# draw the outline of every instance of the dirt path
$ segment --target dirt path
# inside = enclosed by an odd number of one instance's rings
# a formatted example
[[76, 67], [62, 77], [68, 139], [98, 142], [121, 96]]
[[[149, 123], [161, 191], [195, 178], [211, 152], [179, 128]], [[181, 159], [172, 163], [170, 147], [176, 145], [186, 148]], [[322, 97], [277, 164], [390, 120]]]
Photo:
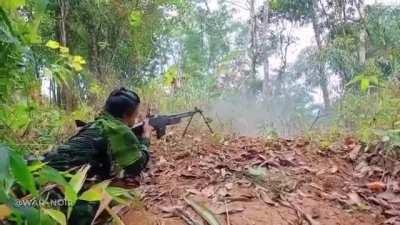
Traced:
[[337, 152], [322, 150], [303, 139], [267, 141], [261, 138], [232, 137], [217, 141], [208, 135], [198, 133], [180, 140], [179, 135], [169, 135], [166, 139], [153, 143], [152, 149], [154, 158], [149, 170], [142, 177], [140, 190], [144, 193], [143, 202], [144, 206], [131, 209], [122, 216], [126, 225], [149, 225], [162, 224], [166, 225], [207, 224], [183, 201], [183, 197], [187, 196], [209, 209], [217, 215], [220, 224], [239, 225], [298, 225], [302, 224], [323, 225], [348, 225], [357, 224], [372, 225], [383, 224], [386, 218], [382, 214], [381, 208], [364, 200], [368, 196], [359, 191], [365, 181], [354, 177], [356, 165], [347, 159], [349, 149]]

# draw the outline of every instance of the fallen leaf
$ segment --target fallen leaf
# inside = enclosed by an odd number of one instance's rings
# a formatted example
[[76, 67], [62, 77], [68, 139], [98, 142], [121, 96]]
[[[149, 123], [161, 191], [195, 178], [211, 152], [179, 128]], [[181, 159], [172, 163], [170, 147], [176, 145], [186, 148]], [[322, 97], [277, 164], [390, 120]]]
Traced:
[[193, 188], [190, 189], [186, 189], [186, 193], [187, 192], [190, 194], [200, 195], [203, 193], [198, 190]]
[[201, 190], [201, 193], [208, 198], [212, 197], [215, 193], [214, 186], [207, 186], [207, 187]]
[[386, 184], [380, 181], [375, 181], [377, 182], [372, 182], [367, 184], [367, 187], [372, 191], [376, 193], [378, 193], [383, 192], [386, 188]]
[[381, 198], [389, 202], [390, 203], [399, 204], [400, 202], [400, 197], [399, 195], [394, 193], [395, 192], [385, 191], [387, 192], [383, 192], [376, 195], [378, 196], [376, 197]]
[[[236, 206], [228, 205], [228, 213], [231, 214], [239, 213], [244, 211], [244, 208], [241, 206]], [[226, 209], [225, 205], [222, 205], [213, 210], [214, 213], [218, 215], [226, 214]]]
[[162, 212], [169, 213], [174, 213], [176, 211], [176, 207], [174, 206], [160, 206], [158, 207]]
[[192, 139], [196, 142], [201, 142], [201, 138], [200, 137], [196, 137]]
[[389, 210], [385, 210], [384, 213], [391, 216], [400, 216], [400, 211], [399, 210], [391, 209]]
[[276, 206], [277, 204], [276, 202], [272, 200], [268, 194], [264, 191], [260, 190], [259, 194], [261, 199], [262, 200], [267, 204], [272, 206]]
[[323, 169], [319, 170], [316, 174], [317, 176], [321, 176], [322, 175], [325, 173], [326, 173], [326, 169]]
[[174, 156], [175, 161], [176, 160], [180, 160], [186, 158], [190, 156], [190, 152], [188, 151], [183, 151], [185, 152], [181, 152]]
[[0, 205], [0, 220], [2, 221], [9, 217], [11, 214], [11, 210], [8, 206], [3, 204], [4, 205]]
[[184, 197], [185, 202], [190, 206], [191, 206], [196, 213], [197, 213], [206, 221], [211, 225], [221, 225], [221, 224], [213, 213], [205, 206], [199, 203], [188, 197]]
[[313, 207], [311, 211], [311, 218], [316, 219], [320, 218], [321, 213], [319, 208], [315, 207]]
[[328, 171], [332, 174], [339, 172], [338, 171], [338, 166], [335, 165]]
[[309, 183], [309, 187], [310, 186], [317, 189], [321, 191], [323, 191], [323, 187], [322, 187], [317, 184], [313, 183]]
[[355, 161], [357, 158], [359, 154], [362, 147], [362, 145], [358, 144], [356, 145], [352, 148], [351, 152], [349, 152], [348, 157], [351, 161]]
[[355, 145], [356, 145], [358, 141], [353, 137], [346, 137], [344, 141], [345, 146], [349, 149], [353, 149]]
[[265, 181], [267, 174], [267, 169], [263, 167], [256, 167], [254, 168], [249, 168], [246, 173], [251, 177], [259, 181]]
[[400, 225], [400, 218], [398, 217], [392, 217], [384, 221], [384, 224], [387, 225]]
[[302, 215], [303, 215], [303, 216], [307, 221], [310, 225], [320, 225], [320, 223], [312, 218], [312, 216], [308, 214], [302, 209], [298, 206], [292, 203], [289, 203], [297, 212], [298, 213]]
[[217, 192], [218, 196], [223, 198], [224, 197], [228, 196], [229, 194], [227, 190], [225, 189], [227, 188], [221, 187], [223, 188], [219, 188]]
[[368, 197], [367, 199], [368, 201], [380, 206], [381, 206], [388, 209], [391, 208], [390, 204], [388, 204], [388, 202], [383, 199], [379, 198], [372, 197]]
[[363, 204], [362, 200], [357, 192], [352, 192], [347, 194], [348, 200], [346, 201], [348, 205], [352, 206], [353, 205], [354, 205], [361, 208], [366, 208], [366, 206], [367, 205]]
[[231, 190], [233, 187], [233, 183], [227, 183], [226, 182], [225, 187], [227, 190]]

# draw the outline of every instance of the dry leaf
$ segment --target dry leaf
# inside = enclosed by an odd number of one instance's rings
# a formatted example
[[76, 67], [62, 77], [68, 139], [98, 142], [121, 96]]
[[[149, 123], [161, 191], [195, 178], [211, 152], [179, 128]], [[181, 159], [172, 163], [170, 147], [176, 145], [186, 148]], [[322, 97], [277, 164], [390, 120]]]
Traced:
[[338, 172], [339, 168], [338, 170], [338, 166], [334, 165], [329, 171], [332, 175], [333, 174], [337, 172]]
[[348, 155], [348, 156], [351, 161], [355, 161], [357, 158], [359, 154], [362, 147], [360, 144], [358, 144], [354, 146], [351, 151]]
[[219, 188], [217, 192], [218, 196], [220, 197], [224, 197], [229, 196], [229, 194], [227, 190], [225, 189], [227, 188], [221, 187], [223, 188]]
[[2, 221], [9, 217], [11, 213], [11, 210], [8, 206], [3, 204], [4, 205], [0, 205], [0, 220]]
[[267, 204], [272, 206], [276, 206], [278, 204], [274, 201], [273, 201], [265, 191], [260, 190], [259, 195], [260, 193], [260, 198]]
[[[239, 213], [244, 211], [244, 208], [241, 206], [236, 206], [228, 205], [228, 213], [231, 214]], [[213, 210], [215, 214], [219, 215], [226, 214], [226, 209], [225, 205], [222, 205]]]
[[346, 201], [348, 205], [354, 205], [361, 208], [365, 208], [366, 206], [367, 205], [363, 204], [362, 200], [359, 195], [359, 194], [355, 192], [352, 192], [347, 194], [348, 198], [348, 200]]
[[376, 193], [378, 193], [383, 192], [386, 188], [386, 184], [382, 182], [378, 181], [374, 182], [372, 182], [367, 184], [367, 187], [372, 191]]
[[227, 190], [231, 190], [233, 187], [233, 183], [227, 183], [226, 182], [225, 187]]
[[207, 187], [201, 190], [201, 193], [208, 198], [212, 197], [215, 193], [214, 186], [207, 186]]
[[391, 216], [400, 216], [400, 211], [398, 210], [392, 209], [390, 210], [385, 210], [384, 213]]
[[221, 224], [213, 213], [205, 206], [199, 203], [188, 197], [185, 197], [184, 199], [187, 204], [191, 206], [196, 213], [197, 213], [206, 221], [211, 225], [221, 225]]

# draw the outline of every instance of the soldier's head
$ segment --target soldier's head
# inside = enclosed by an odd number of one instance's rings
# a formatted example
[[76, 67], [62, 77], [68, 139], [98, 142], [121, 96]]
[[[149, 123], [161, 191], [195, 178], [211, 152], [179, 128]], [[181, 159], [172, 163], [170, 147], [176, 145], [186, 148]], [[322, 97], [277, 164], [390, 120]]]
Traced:
[[105, 104], [105, 111], [107, 112], [116, 118], [121, 119], [124, 123], [130, 127], [134, 125], [136, 116], [137, 116], [139, 111], [140, 99], [138, 95], [134, 92], [122, 87], [111, 92]]

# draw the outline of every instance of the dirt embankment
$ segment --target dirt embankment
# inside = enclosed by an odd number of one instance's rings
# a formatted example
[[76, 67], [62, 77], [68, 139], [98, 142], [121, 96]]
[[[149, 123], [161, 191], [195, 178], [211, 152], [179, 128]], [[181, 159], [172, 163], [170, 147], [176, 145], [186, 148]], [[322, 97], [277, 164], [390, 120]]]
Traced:
[[[387, 170], [388, 162], [384, 165], [377, 165], [384, 159], [378, 153], [361, 154], [361, 145], [353, 139], [349, 139], [332, 150], [322, 150], [307, 140], [301, 138], [290, 140], [283, 139], [275, 140], [266, 140], [262, 138], [228, 137], [221, 141], [216, 141], [206, 133], [199, 132], [180, 139], [178, 134], [170, 134], [165, 139], [152, 143], [153, 159], [148, 171], [142, 176], [140, 189], [143, 194], [143, 207], [133, 208], [123, 213], [123, 220], [128, 225], [146, 225], [161, 224], [165, 225], [208, 224], [183, 200], [185, 196], [214, 212], [220, 224], [235, 225], [297, 225], [301, 224], [322, 225], [359, 225], [398, 224], [400, 197], [396, 184], [397, 172]], [[391, 166], [398, 165], [393, 161]]]

